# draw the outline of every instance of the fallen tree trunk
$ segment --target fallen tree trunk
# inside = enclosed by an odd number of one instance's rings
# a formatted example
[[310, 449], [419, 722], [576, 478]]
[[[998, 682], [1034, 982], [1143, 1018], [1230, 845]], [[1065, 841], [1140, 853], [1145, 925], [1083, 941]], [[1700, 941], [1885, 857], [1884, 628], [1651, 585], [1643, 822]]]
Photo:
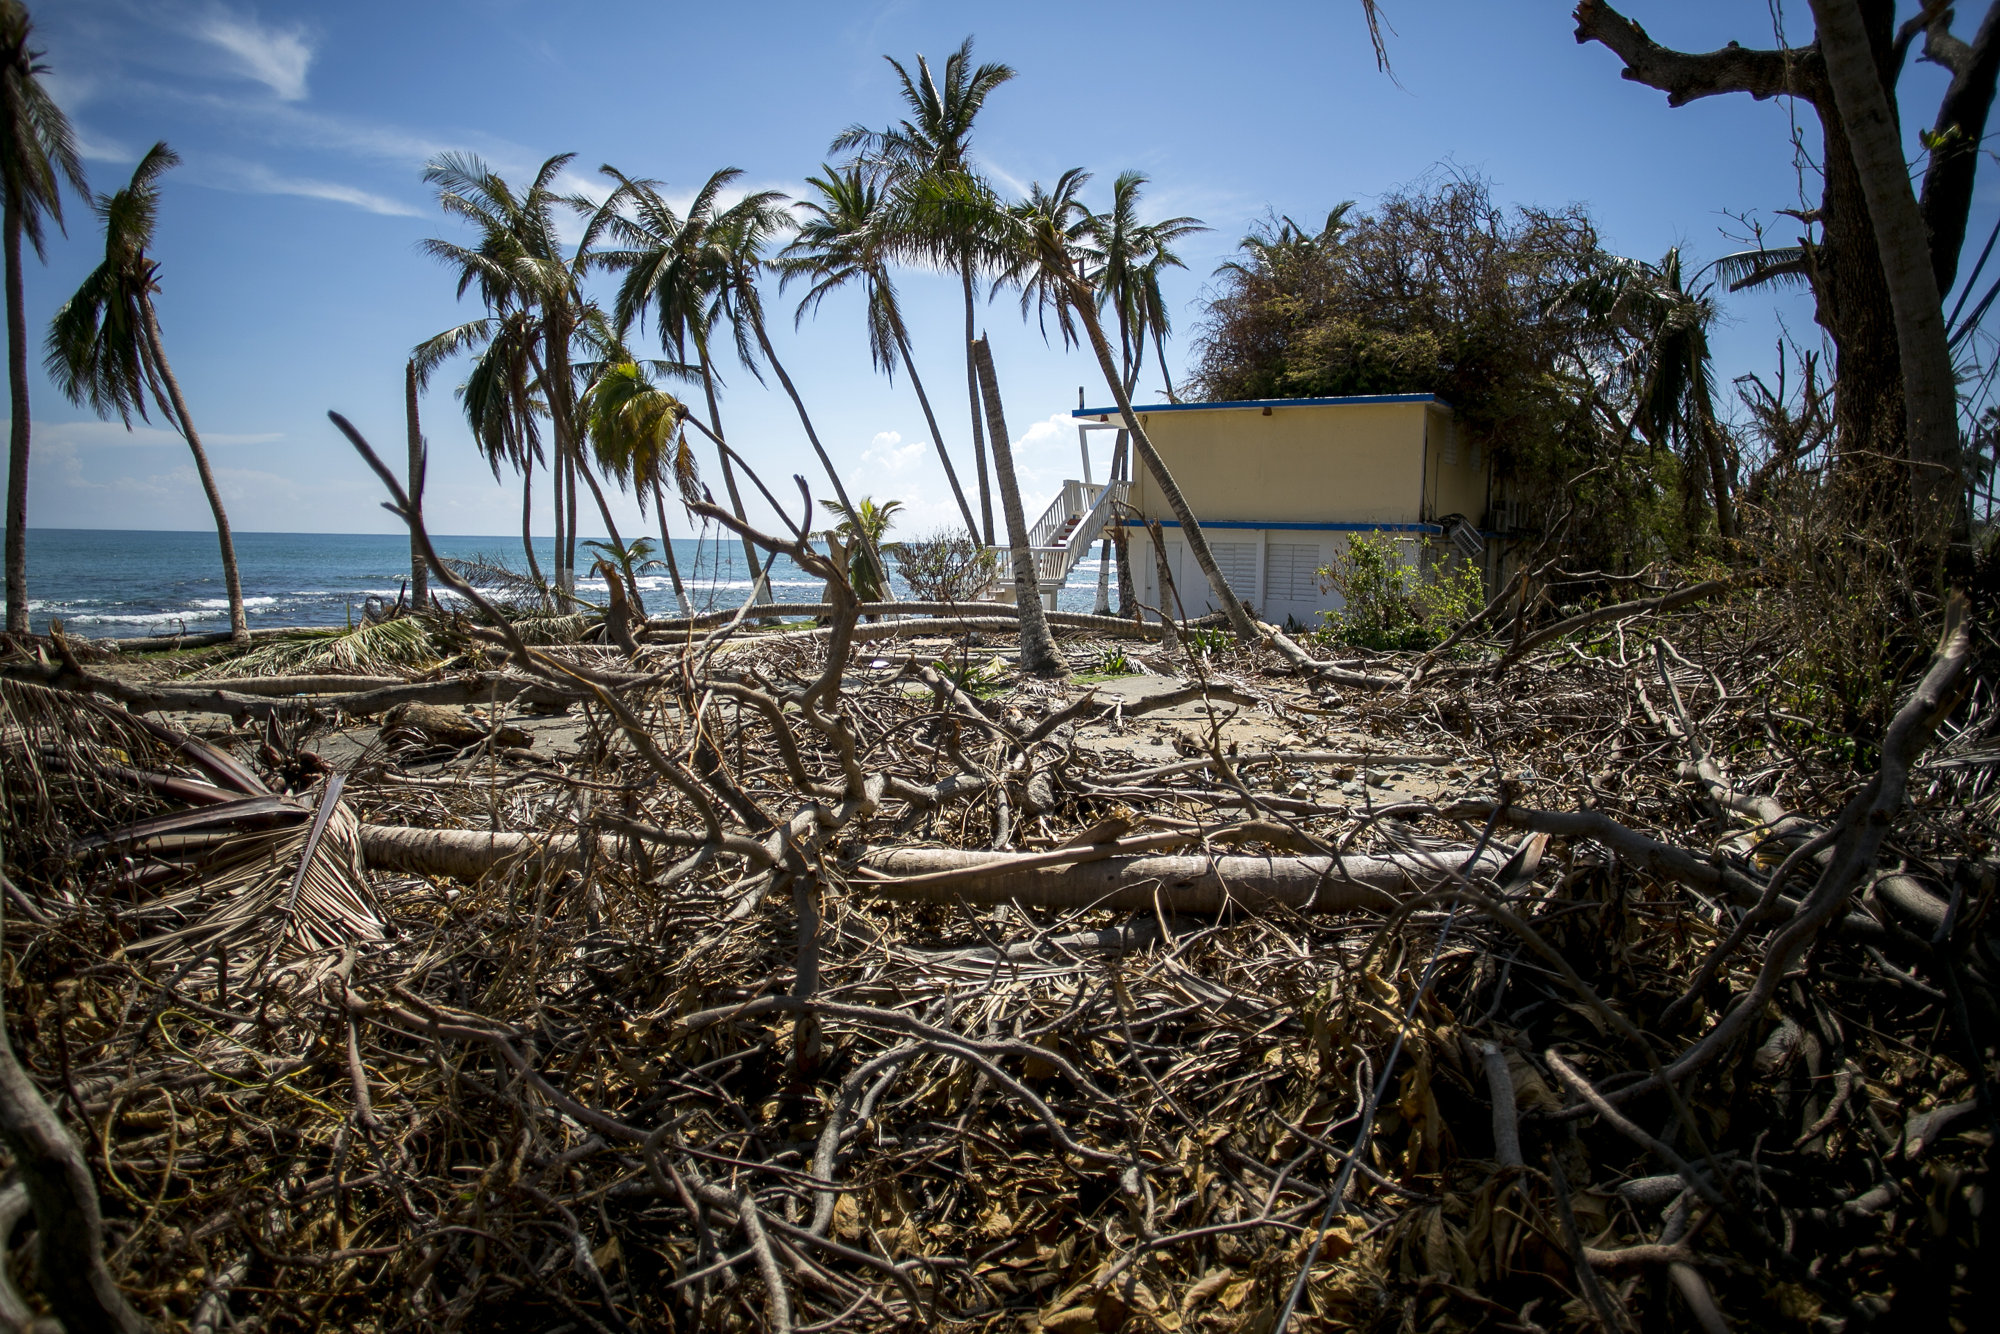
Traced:
[[540, 704], [566, 704], [589, 698], [584, 690], [564, 690], [538, 680], [509, 673], [480, 673], [441, 681], [410, 683], [381, 678], [392, 682], [348, 693], [318, 695], [312, 688], [341, 678], [253, 678], [242, 681], [153, 684], [138, 685], [94, 672], [75, 672], [62, 665], [10, 667], [0, 672], [0, 678], [97, 695], [116, 701], [134, 714], [177, 711], [262, 719], [297, 706], [295, 696], [307, 693], [314, 708], [368, 717], [407, 702], [444, 706], [512, 701]]
[[[1071, 863], [1050, 866], [1051, 854], [1009, 854], [934, 848], [871, 848], [852, 862], [850, 888], [902, 901], [997, 904], [1012, 902], [1061, 910], [1091, 907], [1212, 913], [1230, 905], [1322, 911], [1393, 908], [1402, 892], [1437, 888], [1463, 869], [1464, 850], [1390, 857], [1298, 857], [1167, 855], [1117, 856], [1115, 844], [1070, 850]], [[502, 864], [522, 863], [529, 869], [574, 865], [586, 849], [583, 836], [449, 830], [363, 824], [360, 829], [362, 852], [370, 867], [475, 881]], [[626, 858], [631, 843], [624, 836], [596, 835], [598, 857]], [[1475, 870], [1490, 875], [1499, 865], [1498, 856], [1484, 854]]]

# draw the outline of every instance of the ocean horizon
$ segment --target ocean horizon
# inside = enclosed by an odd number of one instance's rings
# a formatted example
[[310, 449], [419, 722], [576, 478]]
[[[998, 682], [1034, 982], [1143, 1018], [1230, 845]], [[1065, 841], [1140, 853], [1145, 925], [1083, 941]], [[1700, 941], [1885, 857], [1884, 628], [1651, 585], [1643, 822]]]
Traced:
[[[92, 640], [228, 630], [228, 604], [215, 531], [32, 528], [28, 530], [29, 611], [32, 629], [45, 633], [52, 618], [72, 633]], [[410, 568], [409, 538], [403, 534], [233, 533], [248, 623], [252, 628], [341, 626], [359, 622], [368, 598], [392, 602], [407, 590]], [[698, 612], [739, 605], [752, 586], [738, 538], [675, 538], [674, 550], [688, 598]], [[520, 537], [432, 535], [439, 556], [455, 560], [484, 560], [518, 573], [527, 568]], [[817, 601], [824, 585], [782, 557], [771, 570], [772, 597], [779, 602]], [[636, 579], [648, 612], [657, 616], [678, 611], [668, 570], [655, 567]], [[1060, 596], [1061, 609], [1089, 611], [1094, 602], [1098, 562], [1081, 561]], [[554, 539], [542, 536], [534, 545], [544, 576], [554, 567]], [[594, 601], [607, 591], [601, 578], [578, 579], [578, 594]], [[898, 598], [909, 594], [899, 578], [893, 581]]]

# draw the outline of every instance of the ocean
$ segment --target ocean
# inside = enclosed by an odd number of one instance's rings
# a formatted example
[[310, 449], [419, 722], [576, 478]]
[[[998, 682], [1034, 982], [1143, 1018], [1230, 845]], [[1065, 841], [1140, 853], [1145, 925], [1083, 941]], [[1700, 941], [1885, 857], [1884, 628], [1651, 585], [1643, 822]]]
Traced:
[[[228, 605], [214, 532], [30, 529], [28, 535], [30, 614], [36, 632], [58, 618], [71, 633], [90, 638], [115, 638], [228, 630]], [[402, 535], [239, 533], [233, 534], [250, 627], [337, 626], [358, 622], [370, 596], [393, 602], [409, 578], [409, 540]], [[690, 600], [699, 611], [738, 606], [751, 588], [740, 542], [733, 538], [675, 539], [675, 553]], [[486, 559], [519, 572], [526, 564], [519, 537], [433, 536], [439, 555], [448, 559]], [[772, 571], [772, 594], [777, 602], [817, 601], [823, 584], [782, 559]], [[1098, 564], [1081, 561], [1060, 596], [1062, 610], [1089, 611], [1094, 603]], [[637, 579], [650, 615], [672, 615], [678, 611], [667, 570], [655, 568]], [[553, 569], [553, 540], [541, 539], [536, 553], [545, 575]], [[602, 580], [579, 580], [578, 593], [595, 602], [605, 590]]]

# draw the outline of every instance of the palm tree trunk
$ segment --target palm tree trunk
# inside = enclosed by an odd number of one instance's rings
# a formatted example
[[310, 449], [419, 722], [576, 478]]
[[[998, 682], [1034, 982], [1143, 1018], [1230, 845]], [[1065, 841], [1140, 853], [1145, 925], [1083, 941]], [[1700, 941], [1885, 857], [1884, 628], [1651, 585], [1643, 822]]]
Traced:
[[[424, 446], [420, 426], [416, 360], [412, 359], [406, 363], [405, 389], [408, 445], [408, 490], [418, 518], [421, 523], [422, 500], [425, 478]], [[414, 609], [427, 610], [429, 606], [427, 565], [413, 527], [411, 538], [411, 604]]]
[[905, 332], [900, 326], [896, 330], [897, 343], [912, 385], [917, 395], [936, 449], [955, 499], [967, 526], [968, 535], [975, 543], [980, 541], [980, 530], [961, 487], [933, 411], [915, 366]]
[[21, 254], [22, 222], [19, 209], [10, 192], [4, 211], [4, 232], [11, 424], [5, 539], [5, 628], [10, 633], [28, 634], [30, 627], [27, 590], [26, 518], [31, 426], [28, 394], [27, 337]]
[[881, 601], [894, 601], [889, 572], [880, 551], [878, 537], [860, 528], [857, 514], [830, 458], [822, 446], [801, 396], [777, 356], [769, 338], [759, 309], [754, 304], [750, 311], [751, 322], [760, 347], [795, 407], [812, 448], [822, 464], [842, 508], [849, 516], [857, 518], [857, 532], [869, 561], [876, 572]]
[[[728, 450], [722, 442], [726, 439], [722, 432], [712, 373], [705, 347], [700, 356], [701, 374], [711, 426], [717, 443], [718, 455], [732, 512], [738, 520], [747, 524], [746, 512], [740, 498]], [[741, 536], [741, 544], [745, 555], [749, 578], [756, 586], [755, 602], [768, 603], [773, 600], [768, 585], [761, 582], [762, 576], [755, 546], [747, 536]]]
[[187, 410], [180, 390], [165, 353], [156, 313], [149, 298], [141, 302], [151, 352], [182, 434], [190, 449], [215, 522], [225, 578], [233, 643], [246, 644], [250, 641], [237, 561], [229, 522], [207, 456]]
[[982, 521], [981, 539], [987, 547], [994, 545], [994, 531], [982, 421], [981, 394], [974, 344], [976, 340], [975, 313], [972, 267], [969, 259], [961, 265], [965, 313], [968, 393], [971, 411], [973, 443]]
[[1164, 353], [1164, 349], [1160, 334], [1156, 328], [1154, 336], [1156, 355], [1163, 378], [1166, 393], [1169, 403], [1178, 403], [1172, 384], [1170, 372]]
[[1239, 638], [1255, 643], [1259, 637], [1254, 621], [1218, 569], [1198, 521], [1134, 413], [1088, 290], [1071, 276], [1069, 302], [1079, 316], [1119, 408], [1139, 457], [1144, 461], [1180, 525], [1191, 555], [1207, 578], [1216, 599]]
[[564, 453], [566, 527], [564, 561], [565, 592], [574, 596], [577, 575], [576, 556], [579, 535], [578, 527], [577, 463], [573, 449]]
[[1961, 469], [1956, 391], [1926, 227], [1911, 188], [1897, 128], [1865, 23], [1856, 0], [1811, 0], [1822, 56], [1848, 140], [1849, 155], [1859, 175], [1893, 309], [1905, 391], [1906, 448], [1911, 466], [1909, 498], [1913, 534], [1922, 548], [1941, 552], [1948, 541], [1964, 536], [1967, 525]]
[[[1115, 521], [1108, 529], [1100, 547], [1100, 564], [1097, 593], [1093, 608], [1094, 614], [1105, 615], [1110, 613], [1109, 592], [1109, 580], [1115, 553], [1119, 565], [1121, 605], [1125, 602], [1127, 579], [1124, 567], [1125, 555], [1122, 538], [1122, 527], [1117, 525]], [[1121, 480], [1128, 449], [1128, 434], [1123, 430], [1119, 430], [1107, 477], [1107, 485], [1114, 485]]]
[[528, 571], [541, 594], [545, 609], [549, 606], [547, 587], [534, 551], [532, 537], [532, 483], [533, 461], [530, 457], [522, 468], [523, 488], [522, 533]]
[[672, 584], [682, 615], [687, 618], [693, 616], [693, 609], [686, 593], [678, 566], [668, 522], [663, 488], [656, 473], [651, 482], [657, 512], [662, 546], [662, 554], [669, 571]]
[[1039, 578], [1034, 556], [1028, 544], [1028, 532], [1011, 456], [1011, 445], [1004, 419], [988, 344], [982, 337], [971, 344], [980, 389], [984, 396], [994, 457], [994, 471], [999, 486], [1012, 559], [1021, 631], [1021, 669], [1035, 676], [1066, 676], [1066, 664], [1055, 647], [1042, 606]]
[[564, 595], [565, 582], [564, 577], [565, 528], [563, 499], [564, 489], [564, 473], [561, 454], [552, 452], [550, 458], [552, 499], [553, 548], [552, 552], [554, 608], [559, 611], [567, 611]]

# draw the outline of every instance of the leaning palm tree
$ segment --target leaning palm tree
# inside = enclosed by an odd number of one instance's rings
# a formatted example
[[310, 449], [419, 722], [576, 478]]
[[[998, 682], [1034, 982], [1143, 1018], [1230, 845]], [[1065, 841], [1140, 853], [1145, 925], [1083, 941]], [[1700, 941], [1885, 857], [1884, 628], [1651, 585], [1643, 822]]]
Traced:
[[39, 258], [45, 258], [43, 218], [62, 224], [60, 185], [65, 181], [87, 198], [87, 187], [71, 127], [39, 79], [47, 70], [29, 45], [33, 22], [20, 0], [0, 0], [0, 205], [3, 209], [11, 422], [5, 541], [6, 630], [25, 634], [29, 628], [26, 569], [26, 517], [31, 424], [28, 393], [28, 337], [25, 309], [21, 241], [25, 234]]
[[1132, 442], [1180, 526], [1189, 551], [1207, 579], [1216, 600], [1238, 635], [1249, 642], [1260, 638], [1255, 623], [1218, 568], [1196, 516], [1137, 418], [1097, 309], [1097, 294], [1087, 277], [1089, 254], [1084, 244], [1089, 234], [1088, 213], [1078, 198], [1089, 173], [1074, 169], [1064, 173], [1051, 191], [1035, 183], [1027, 200], [995, 218], [988, 234], [1004, 242], [1007, 263], [1001, 279], [1020, 288], [1024, 314], [1033, 309], [1044, 323], [1053, 317], [1067, 345], [1076, 342], [1078, 326], [1094, 352]]
[[180, 159], [161, 141], [141, 159], [126, 189], [96, 198], [93, 207], [105, 227], [105, 258], [54, 317], [47, 342], [46, 369], [51, 379], [70, 401], [105, 415], [115, 411], [129, 428], [134, 411], [145, 421], [149, 397], [189, 446], [216, 525], [228, 599], [232, 640], [247, 644], [249, 636], [237, 562], [227, 516], [205, 452], [167, 358], [152, 296], [158, 291], [159, 265], [148, 253], [157, 224], [160, 176]]
[[603, 364], [581, 402], [586, 432], [597, 462], [614, 479], [634, 490], [649, 489], [657, 512], [663, 557], [683, 616], [692, 615], [693, 610], [683, 584], [668, 523], [663, 478], [671, 473], [682, 495], [693, 494], [698, 482], [698, 468], [681, 426], [687, 410], [675, 396], [655, 385], [638, 364], [630, 359]]
[[474, 357], [467, 378], [457, 389], [475, 445], [499, 481], [503, 465], [517, 471], [523, 480], [522, 537], [529, 578], [549, 606], [548, 587], [536, 556], [532, 534], [533, 470], [545, 462], [538, 421], [544, 414], [530, 352], [538, 336], [531, 312], [514, 309], [448, 329], [417, 346], [411, 360], [421, 389], [444, 362], [463, 352]]
[[800, 202], [801, 219], [796, 234], [776, 262], [783, 288], [798, 278], [811, 283], [795, 312], [795, 327], [829, 295], [852, 282], [861, 284], [872, 361], [892, 380], [899, 363], [907, 368], [949, 485], [973, 540], [979, 541], [980, 529], [968, 504], [910, 350], [907, 330], [887, 263], [890, 243], [885, 192], [872, 176], [858, 165], [841, 170], [823, 166], [823, 176], [807, 178], [818, 198]]
[[[600, 169], [618, 184], [591, 222], [590, 236], [604, 236], [611, 244], [595, 252], [591, 263], [623, 274], [614, 304], [616, 332], [620, 340], [649, 316], [674, 365], [702, 384], [709, 421], [705, 432], [713, 438], [731, 510], [742, 521], [745, 513], [719, 411], [713, 335], [731, 317], [730, 292], [740, 270], [738, 230], [742, 213], [770, 205], [777, 196], [759, 193], [724, 209], [720, 197], [741, 173], [733, 168], [715, 172], [698, 191], [682, 216], [662, 196], [659, 182], [627, 176], [607, 164]], [[744, 535], [741, 546], [758, 602], [771, 600], [754, 543]], [[740, 358], [752, 359], [750, 327], [738, 321], [733, 329]]]
[[920, 53], [915, 77], [895, 58], [884, 57], [896, 73], [908, 116], [886, 130], [874, 131], [856, 124], [835, 138], [832, 152], [858, 152], [861, 163], [882, 172], [896, 188], [898, 248], [905, 257], [923, 260], [955, 273], [960, 279], [964, 303], [968, 393], [985, 543], [992, 545], [994, 534], [978, 379], [973, 349], [976, 328], [975, 295], [987, 250], [980, 233], [995, 195], [970, 161], [970, 140], [973, 124], [991, 93], [1016, 75], [1012, 67], [992, 61], [973, 67], [971, 36], [944, 63], [942, 83]]
[[[592, 260], [588, 236], [567, 255], [558, 225], [559, 212], [590, 213], [590, 202], [556, 193], [555, 180], [575, 155], [559, 153], [544, 162], [527, 188], [519, 192], [475, 155], [443, 154], [426, 165], [424, 180], [436, 188], [440, 208], [474, 227], [472, 245], [434, 238], [422, 242], [424, 252], [459, 269], [459, 295], [476, 287], [491, 318], [522, 318], [520, 353], [533, 373], [540, 405], [550, 424], [557, 515], [556, 578], [558, 592], [566, 596], [574, 587], [579, 479], [588, 487], [613, 540], [621, 540], [602, 490], [581, 452], [578, 351], [587, 359], [611, 342], [607, 322], [582, 291], [582, 277]], [[449, 351], [478, 346], [478, 321], [470, 338], [449, 346]]]
[[[1175, 242], [1205, 229], [1197, 218], [1181, 216], [1150, 223], [1141, 222], [1137, 202], [1147, 179], [1142, 173], [1127, 171], [1115, 179], [1110, 210], [1087, 217], [1089, 278], [1096, 290], [1099, 311], [1111, 310], [1116, 315], [1122, 378], [1128, 396], [1135, 392], [1150, 336], [1171, 402], [1173, 391], [1164, 353], [1164, 338], [1172, 326], [1160, 283], [1165, 269], [1186, 267], [1172, 247]], [[1128, 544], [1122, 527], [1107, 533], [1101, 547], [1095, 611], [1108, 612], [1108, 580], [1114, 554], [1119, 571], [1121, 613], [1135, 615]], [[1114, 448], [1109, 480], [1114, 484], [1127, 479], [1129, 437], [1120, 429]]]
[[[759, 283], [762, 273], [776, 266], [763, 255], [780, 230], [793, 226], [792, 214], [779, 203], [784, 197], [771, 191], [748, 197], [724, 212], [719, 221], [726, 230], [727, 281], [722, 289], [722, 309], [736, 332], [739, 354], [746, 369], [762, 382], [760, 363], [747, 344], [746, 333], [778, 379], [794, 407], [811, 446], [822, 465], [842, 513], [855, 510], [838, 472], [821, 442], [803, 398], [776, 353], [765, 321]], [[878, 571], [877, 594], [888, 597], [887, 568], [865, 525], [855, 533], [862, 555]]]

